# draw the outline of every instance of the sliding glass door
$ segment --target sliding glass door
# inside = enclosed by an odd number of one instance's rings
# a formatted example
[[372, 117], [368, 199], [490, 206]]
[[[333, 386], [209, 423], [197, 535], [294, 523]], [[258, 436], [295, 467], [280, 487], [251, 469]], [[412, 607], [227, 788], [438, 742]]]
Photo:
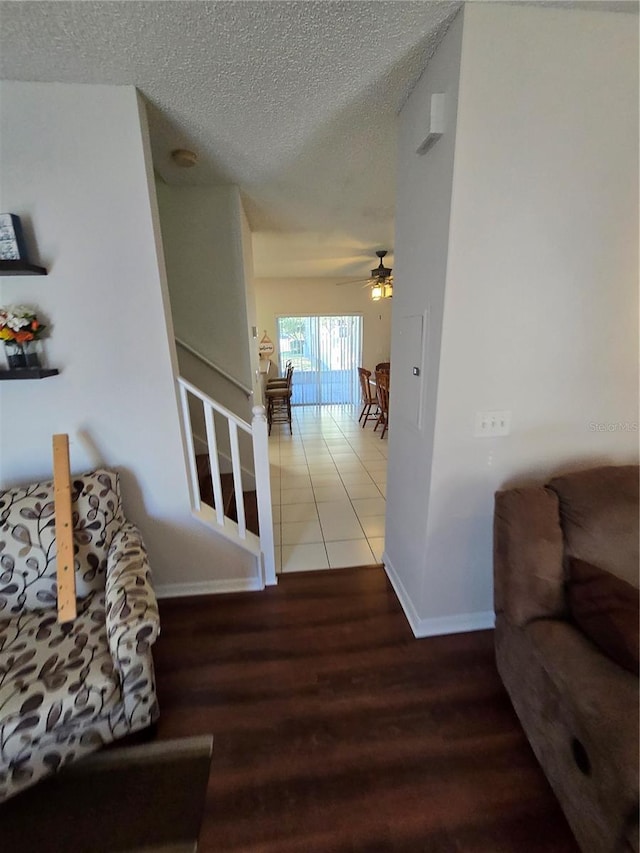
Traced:
[[278, 329], [280, 360], [282, 368], [290, 359], [294, 368], [292, 405], [353, 404], [359, 401], [359, 387], [357, 369], [361, 362], [362, 344], [362, 315], [343, 315], [339, 316], [303, 316], [278, 318]]

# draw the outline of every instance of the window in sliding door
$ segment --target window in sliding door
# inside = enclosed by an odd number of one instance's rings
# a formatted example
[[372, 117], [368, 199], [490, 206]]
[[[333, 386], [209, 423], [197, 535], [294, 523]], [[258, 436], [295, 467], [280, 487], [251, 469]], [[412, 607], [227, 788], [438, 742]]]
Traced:
[[278, 317], [278, 330], [280, 361], [282, 368], [290, 359], [294, 368], [292, 405], [355, 404], [359, 399], [359, 388], [357, 370], [361, 360], [362, 344], [362, 315], [327, 316]]

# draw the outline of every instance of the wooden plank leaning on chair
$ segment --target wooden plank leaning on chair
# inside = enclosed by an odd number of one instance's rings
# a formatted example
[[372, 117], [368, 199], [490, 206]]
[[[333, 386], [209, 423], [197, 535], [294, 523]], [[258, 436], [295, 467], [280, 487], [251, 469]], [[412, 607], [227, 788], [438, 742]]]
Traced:
[[71, 485], [68, 434], [55, 434], [53, 438], [53, 460], [56, 546], [57, 552], [57, 599], [58, 621], [62, 623], [74, 620], [77, 616], [75, 572], [71, 494]]

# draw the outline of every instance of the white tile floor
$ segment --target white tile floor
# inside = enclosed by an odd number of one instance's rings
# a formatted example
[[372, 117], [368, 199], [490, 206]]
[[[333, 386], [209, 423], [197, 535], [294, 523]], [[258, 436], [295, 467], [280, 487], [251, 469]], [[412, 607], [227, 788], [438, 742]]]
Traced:
[[294, 407], [293, 436], [286, 425], [274, 424], [269, 441], [277, 572], [304, 571], [381, 563], [384, 545], [387, 439], [380, 439], [381, 431], [373, 432], [374, 422], [370, 420], [364, 429], [358, 424], [359, 408], [348, 406]]

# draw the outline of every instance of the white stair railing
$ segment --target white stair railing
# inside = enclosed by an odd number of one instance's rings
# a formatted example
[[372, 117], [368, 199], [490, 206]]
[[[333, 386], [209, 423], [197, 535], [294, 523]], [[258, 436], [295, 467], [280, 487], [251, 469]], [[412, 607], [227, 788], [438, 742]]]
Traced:
[[[259, 561], [263, 585], [276, 584], [274, 540], [270, 483], [267, 421], [265, 407], [253, 406], [252, 424], [248, 423], [218, 403], [182, 377], [178, 377], [184, 429], [187, 443], [192, 507], [193, 512], [203, 521], [256, 556]], [[191, 424], [189, 402], [190, 396], [199, 400], [203, 408], [210, 471], [212, 480], [215, 508], [208, 507], [201, 498], [195, 446]], [[258, 513], [259, 537], [247, 530], [243, 494], [242, 471], [238, 430], [242, 430], [252, 437], [254, 471]], [[237, 513], [237, 522], [225, 515], [214, 412], [218, 414], [227, 421]]]
[[176, 337], [175, 341], [177, 345], [190, 354], [244, 393], [249, 398], [253, 392], [252, 389], [240, 382], [234, 377], [226, 371], [204, 356], [196, 349], [186, 342]]

